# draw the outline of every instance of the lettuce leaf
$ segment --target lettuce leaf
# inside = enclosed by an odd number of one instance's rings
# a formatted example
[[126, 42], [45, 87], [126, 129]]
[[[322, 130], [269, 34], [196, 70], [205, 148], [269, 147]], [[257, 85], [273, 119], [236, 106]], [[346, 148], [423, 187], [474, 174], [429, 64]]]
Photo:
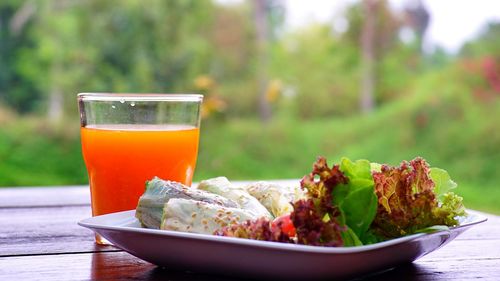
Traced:
[[458, 186], [453, 180], [452, 180], [447, 171], [437, 168], [430, 168], [430, 175], [435, 185], [434, 191], [439, 200], [437, 209], [433, 210], [436, 216], [444, 218], [444, 224], [450, 226], [459, 225], [458, 217], [462, 217], [467, 215], [464, 207], [462, 201], [464, 200], [459, 196], [450, 191]]
[[344, 174], [346, 176], [350, 179], [364, 179], [369, 180], [373, 184], [372, 176], [371, 171], [371, 163], [367, 160], [362, 159], [355, 162], [353, 162], [349, 159], [343, 156], [340, 163], [340, 169]]
[[340, 224], [336, 217], [331, 217], [327, 214], [325, 214], [320, 211], [321, 207], [315, 206], [314, 201], [310, 199], [304, 200], [295, 201], [293, 205], [294, 209], [290, 216], [291, 221], [292, 221], [296, 231], [297, 243], [307, 245], [336, 247], [343, 246], [344, 242], [342, 238], [342, 233], [346, 230]]
[[441, 231], [445, 231], [449, 230], [449, 227], [445, 225], [435, 225], [433, 226], [427, 227], [422, 229], [416, 230], [415, 233], [432, 233]]
[[339, 206], [345, 217], [345, 222], [353, 231], [358, 237], [362, 237], [364, 233], [368, 230], [376, 214], [377, 208], [377, 198], [373, 190], [373, 186], [357, 189], [349, 194], [342, 202]]
[[344, 243], [344, 247], [358, 246], [362, 246], [363, 244], [357, 235], [348, 227], [347, 227], [346, 231], [343, 231], [342, 234], [342, 239]]
[[438, 207], [433, 210], [435, 216], [442, 218], [444, 225], [450, 226], [454, 226], [459, 225], [459, 218], [467, 215], [465, 208], [463, 204], [463, 198], [457, 195], [452, 192], [448, 192], [443, 194]]
[[353, 162], [347, 158], [342, 158], [340, 164], [340, 169], [348, 179], [347, 185], [346, 183], [333, 190], [333, 200], [334, 204], [338, 205], [342, 215], [343, 221], [349, 228], [360, 240], [364, 244], [370, 243], [370, 241], [364, 241], [361, 237], [368, 237], [365, 234], [368, 230], [377, 212], [377, 197], [374, 191], [374, 183], [371, 172], [371, 163], [366, 160], [358, 160]]
[[[378, 201], [377, 213], [371, 228], [377, 235], [388, 238], [400, 237], [436, 225], [442, 225], [453, 226], [458, 224], [456, 217], [465, 214], [461, 199], [462, 198], [450, 192], [442, 193], [455, 187], [445, 170], [435, 169], [433, 173], [424, 159], [418, 157], [409, 162], [403, 161], [399, 167], [391, 167], [383, 164], [380, 172], [372, 172]], [[430, 175], [434, 175], [437, 185]], [[438, 185], [437, 194], [434, 190]], [[438, 197], [442, 198], [441, 202]]]
[[445, 194], [449, 192], [453, 189], [457, 187], [457, 184], [452, 180], [447, 171], [444, 170], [439, 168], [430, 168], [430, 176], [433, 181], [435, 185], [434, 189], [434, 193], [439, 197], [437, 198], [442, 198]]
[[334, 204], [333, 199], [333, 191], [339, 186], [347, 184], [348, 180], [340, 170], [338, 165], [329, 168], [325, 157], [318, 157], [317, 161], [313, 165], [313, 169], [311, 173], [303, 177], [301, 181], [301, 186], [307, 193], [308, 199], [299, 200], [293, 203], [294, 210], [290, 216], [297, 233], [297, 242], [300, 244], [330, 246], [343, 246], [342, 233], [347, 229], [340, 223], [341, 215], [339, 206]]

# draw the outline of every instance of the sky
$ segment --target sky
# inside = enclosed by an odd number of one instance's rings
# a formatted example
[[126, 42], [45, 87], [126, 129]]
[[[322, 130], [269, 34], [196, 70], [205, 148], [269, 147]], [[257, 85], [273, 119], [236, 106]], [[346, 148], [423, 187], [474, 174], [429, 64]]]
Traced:
[[[462, 44], [478, 35], [488, 21], [493, 21], [500, 22], [500, 0], [423, 0], [424, 5], [426, 6], [431, 15], [431, 19], [425, 39], [426, 45], [426, 49], [431, 50], [437, 45], [442, 47], [449, 52], [456, 53], [462, 45]], [[338, 19], [341, 13], [343, 8], [355, 0], [283, 0], [286, 5], [286, 24], [289, 29], [293, 29], [307, 24], [313, 22], [329, 22], [334, 23], [334, 19]], [[407, 0], [389, 0], [392, 6], [398, 9], [402, 9]]]

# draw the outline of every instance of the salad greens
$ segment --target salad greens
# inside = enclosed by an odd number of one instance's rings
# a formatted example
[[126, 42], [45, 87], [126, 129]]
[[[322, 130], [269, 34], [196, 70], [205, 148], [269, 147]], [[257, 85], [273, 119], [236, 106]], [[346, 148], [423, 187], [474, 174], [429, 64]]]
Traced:
[[260, 219], [254, 222], [250, 221], [221, 229], [215, 234], [227, 236], [310, 245], [329, 246], [356, 246], [370, 244], [415, 233], [426, 233], [443, 230], [459, 224], [459, 218], [467, 215], [461, 198], [450, 191], [457, 186], [446, 171], [438, 168], [430, 168], [424, 159], [418, 157], [408, 162], [404, 161], [398, 166], [393, 167], [364, 160], [352, 161], [343, 157], [339, 164], [329, 168], [325, 157], [318, 157], [311, 173], [302, 178], [301, 187], [306, 191], [307, 197], [292, 203], [294, 209], [287, 219], [280, 218], [279, 223], [274, 223], [266, 219]]
[[[333, 193], [334, 203], [338, 205], [343, 217], [343, 221], [348, 228], [353, 232], [348, 234], [352, 239], [344, 239], [344, 246], [353, 246], [361, 244], [366, 244], [377, 241], [369, 232], [370, 226], [377, 212], [377, 197], [374, 192], [374, 182], [371, 173], [371, 165], [369, 161], [365, 160], [360, 160], [353, 162], [346, 158], [342, 158], [340, 165], [340, 169], [348, 179], [348, 183], [337, 187]], [[351, 240], [355, 244], [349, 243]]]
[[[313, 171], [308, 175], [304, 176], [301, 182], [301, 187], [307, 191], [308, 199], [299, 200], [293, 203], [294, 211], [291, 213], [290, 218], [296, 230], [297, 243], [301, 244], [323, 246], [343, 246], [342, 233], [347, 230], [342, 221], [341, 211], [338, 205], [336, 205], [333, 199], [333, 192], [336, 186], [347, 184], [348, 180], [340, 170], [338, 166], [334, 166], [331, 170], [328, 166], [325, 158], [320, 158], [313, 164]], [[317, 176], [320, 180], [314, 180]]]
[[[465, 211], [461, 202], [461, 198], [450, 192], [442, 193], [451, 189], [454, 184], [445, 170], [435, 170], [433, 180], [429, 165], [421, 158], [415, 158], [409, 162], [403, 161], [399, 167], [390, 167], [383, 164], [380, 172], [372, 172], [375, 183], [375, 192], [378, 198], [379, 204], [375, 218], [371, 227], [376, 234], [384, 238], [394, 238], [414, 233], [426, 228], [437, 225], [444, 225], [451, 226], [458, 225], [457, 217], [465, 215]], [[440, 193], [435, 192], [436, 187]]]

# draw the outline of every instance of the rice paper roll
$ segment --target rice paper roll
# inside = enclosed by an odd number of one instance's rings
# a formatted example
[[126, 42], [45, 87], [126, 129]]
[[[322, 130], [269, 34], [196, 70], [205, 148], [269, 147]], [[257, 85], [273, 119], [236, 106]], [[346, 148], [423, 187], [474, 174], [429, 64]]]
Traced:
[[257, 199], [262, 205], [266, 207], [269, 212], [276, 217], [278, 217], [293, 212], [293, 207], [290, 203], [306, 197], [305, 194], [299, 187], [286, 186], [282, 186], [268, 182], [262, 181], [259, 182], [252, 183], [244, 187], [248, 193]]
[[212, 234], [217, 230], [223, 227], [234, 224], [244, 222], [244, 221], [258, 219], [253, 214], [242, 209], [226, 207], [209, 203], [187, 199], [171, 199], [165, 204], [161, 226], [161, 229], [186, 232], [208, 234]]
[[274, 218], [272, 214], [254, 197], [247, 192], [243, 187], [236, 187], [232, 185], [226, 177], [219, 177], [201, 181], [199, 185], [198, 184], [198, 189], [204, 190], [225, 197], [238, 203], [241, 208], [253, 214], [258, 217], [265, 217], [270, 219]]
[[174, 198], [179, 198], [195, 200], [232, 208], [238, 207], [238, 204], [231, 200], [221, 196], [208, 192], [194, 188], [189, 187], [177, 182], [160, 179], [156, 177], [146, 183], [146, 189], [143, 195], [139, 199], [135, 215], [144, 227], [158, 229], [160, 228], [163, 211], [165, 203]]

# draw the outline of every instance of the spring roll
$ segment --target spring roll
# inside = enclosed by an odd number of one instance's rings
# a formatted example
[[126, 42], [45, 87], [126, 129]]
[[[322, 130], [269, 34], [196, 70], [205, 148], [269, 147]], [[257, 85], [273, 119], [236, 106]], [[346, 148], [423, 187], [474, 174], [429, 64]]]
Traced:
[[139, 199], [135, 215], [144, 227], [158, 229], [160, 228], [163, 211], [165, 203], [174, 198], [190, 199], [227, 207], [235, 208], [239, 205], [231, 200], [221, 196], [212, 193], [189, 187], [177, 182], [162, 180], [156, 177], [147, 183], [145, 192]]
[[270, 219], [274, 218], [270, 212], [254, 197], [247, 192], [243, 187], [236, 187], [232, 185], [226, 177], [219, 177], [201, 181], [199, 185], [198, 184], [198, 189], [204, 190], [225, 197], [238, 203], [241, 208], [253, 214], [258, 217], [266, 217]]
[[268, 182], [261, 181], [259, 182], [252, 183], [244, 187], [248, 193], [257, 199], [262, 205], [266, 207], [268, 211], [272, 213], [276, 217], [278, 217], [293, 212], [293, 207], [290, 203], [305, 197], [304, 192], [298, 187], [286, 186], [282, 186]]
[[179, 199], [175, 198], [170, 200], [165, 204], [161, 226], [161, 229], [206, 234], [213, 234], [216, 230], [229, 225], [251, 220], [258, 219], [253, 214], [242, 209], [234, 208], [198, 201], [187, 199]]

